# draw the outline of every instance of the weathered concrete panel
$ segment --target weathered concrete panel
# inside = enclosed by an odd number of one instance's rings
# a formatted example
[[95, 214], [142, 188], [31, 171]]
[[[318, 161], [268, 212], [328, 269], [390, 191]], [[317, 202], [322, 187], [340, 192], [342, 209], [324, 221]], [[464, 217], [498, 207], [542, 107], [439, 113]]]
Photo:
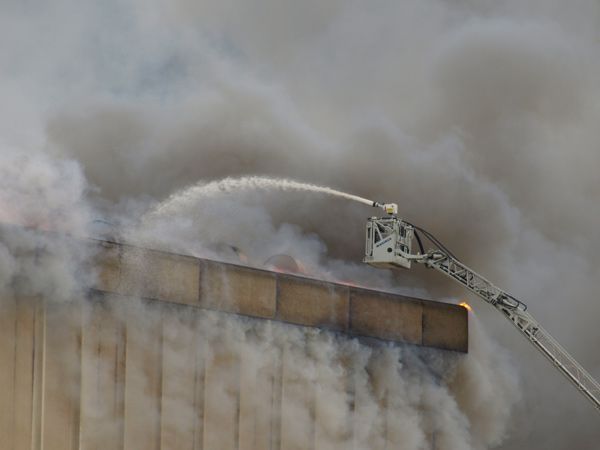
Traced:
[[420, 345], [422, 344], [422, 303], [419, 301], [392, 295], [360, 290], [350, 290], [350, 322], [349, 331], [353, 334]]
[[315, 385], [315, 449], [324, 450], [345, 450], [352, 447], [352, 416], [351, 403], [355, 400], [349, 390], [350, 385], [349, 368], [344, 360], [329, 360], [327, 364], [318, 365], [317, 377]]
[[349, 307], [349, 287], [311, 280], [280, 275], [278, 278], [277, 319], [288, 322], [302, 325], [319, 327], [342, 331], [347, 331]]
[[188, 257], [124, 246], [122, 249], [120, 279], [117, 291], [120, 294], [161, 300], [192, 305], [197, 305], [199, 290], [199, 267], [198, 260]]
[[14, 405], [14, 372], [16, 328], [16, 303], [14, 299], [7, 299], [0, 302], [0, 361], [2, 361], [2, 370], [0, 370], [0, 412], [0, 435], [4, 445], [8, 447], [12, 447], [14, 442], [13, 417]]
[[14, 390], [14, 443], [15, 449], [31, 448], [33, 440], [32, 417], [34, 413], [34, 387], [35, 359], [41, 360], [41, 352], [36, 352], [35, 343], [41, 341], [41, 336], [36, 334], [36, 311], [41, 308], [39, 301], [33, 298], [19, 298], [17, 303], [15, 355]]
[[[100, 296], [61, 306], [46, 314], [39, 300], [5, 301], [5, 327], [0, 330], [7, 342], [0, 342], [0, 364], [9, 372], [0, 374], [9, 386], [13, 382], [14, 397], [5, 394], [7, 413], [3, 429], [18, 448], [75, 449], [121, 448], [126, 449], [234, 449], [238, 450], [291, 449], [340, 450], [344, 448], [385, 448], [384, 440], [402, 446], [402, 427], [407, 425], [387, 401], [386, 391], [398, 382], [393, 378], [374, 387], [364, 383], [366, 376], [388, 365], [375, 358], [363, 367], [364, 360], [345, 355], [338, 361], [332, 361], [328, 352], [314, 352], [313, 339], [329, 340], [333, 333], [301, 333], [292, 326], [286, 327], [290, 333], [306, 338], [288, 340], [281, 335], [267, 348], [256, 345], [254, 332], [241, 333], [250, 321], [243, 319], [238, 327], [220, 331], [219, 321], [223, 314], [205, 311], [200, 308], [154, 301], [141, 301], [127, 296]], [[411, 320], [423, 327], [423, 316], [435, 327], [435, 320], [445, 321], [447, 313], [459, 317], [463, 308], [449, 305], [439, 310], [428, 309], [429, 303], [353, 288], [353, 311], [377, 323], [384, 317], [392, 317], [393, 323], [383, 330], [406, 341], [407, 337], [393, 328], [422, 305], [422, 317], [417, 314]], [[362, 326], [351, 328], [351, 333], [367, 335], [371, 322], [365, 321]], [[11, 336], [17, 335], [16, 350], [11, 348]], [[375, 417], [370, 414], [376, 406], [381, 412]], [[359, 367], [345, 367], [350, 360]], [[10, 428], [11, 419], [20, 425]]]
[[264, 318], [271, 318], [275, 317], [276, 297], [276, 283], [275, 274], [264, 271], [255, 270], [236, 266], [208, 262], [204, 262], [202, 266], [201, 279], [201, 294], [200, 305], [207, 308]]
[[[353, 412], [351, 420], [352, 440], [352, 444], [349, 448], [356, 449], [385, 450], [385, 444], [382, 438], [385, 432], [383, 424], [384, 414], [379, 414], [373, 415], [370, 411], [379, 411], [381, 408], [381, 398], [374, 396], [368, 383], [364, 382], [364, 375], [351, 371], [352, 377], [349, 383], [348, 389], [352, 399], [352, 404]], [[367, 362], [365, 367], [360, 369], [366, 371], [373, 368], [372, 363]]]
[[206, 366], [207, 354], [209, 350], [208, 343], [201, 335], [201, 330], [197, 323], [197, 313], [194, 316], [194, 343], [195, 351], [194, 360], [189, 362], [195, 367], [195, 377], [194, 388], [191, 393], [194, 399], [194, 419], [195, 423], [194, 432], [194, 450], [205, 450], [204, 445], [204, 428], [205, 406], [206, 370]]
[[168, 311], [163, 318], [163, 341], [161, 421], [161, 450], [194, 450], [194, 432], [196, 425], [196, 409], [195, 399], [193, 394], [196, 380], [196, 368], [195, 359], [196, 351], [193, 315], [185, 314], [186, 311]]
[[[331, 361], [327, 353], [314, 352], [311, 338], [341, 339], [340, 334], [358, 335], [460, 351], [467, 351], [467, 313], [463, 308], [257, 269], [146, 250], [104, 242], [94, 258], [99, 274], [95, 288], [102, 292], [74, 303], [54, 305], [39, 299], [3, 299], [0, 320], [0, 386], [0, 434], [3, 448], [89, 449], [122, 448], [209, 450], [308, 449], [385, 448], [384, 441], [402, 446], [404, 421], [385, 399], [389, 385], [366, 386], [363, 378], [381, 366], [375, 359], [366, 367], [345, 367], [348, 361]], [[221, 331], [219, 320], [226, 316], [208, 309], [328, 329], [335, 333], [300, 333], [298, 328], [265, 325], [263, 332], [274, 333], [275, 344], [267, 349], [255, 345], [258, 336], [246, 329], [251, 321], [243, 319], [238, 327]], [[287, 340], [287, 332], [279, 334], [282, 329], [306, 338]], [[369, 417], [375, 406], [382, 412], [366, 421], [356, 417]]]
[[129, 449], [137, 448], [151, 450], [160, 448], [160, 429], [162, 358], [162, 328], [160, 308], [149, 303], [138, 304], [139, 300], [131, 299], [128, 306], [127, 319], [125, 378], [124, 431], [124, 448]]
[[273, 356], [273, 370], [272, 387], [271, 418], [270, 428], [271, 432], [269, 449], [280, 449], [281, 445], [282, 431], [282, 422], [281, 411], [283, 387], [283, 374], [284, 370], [283, 357], [283, 349], [276, 349]]
[[93, 263], [97, 272], [96, 288], [103, 291], [110, 292], [119, 292], [119, 288], [121, 267], [121, 249], [124, 247], [114, 243], [104, 242], [100, 242], [93, 251], [95, 252]]
[[80, 412], [80, 405], [79, 400], [81, 376], [80, 348], [81, 330], [81, 302], [69, 302], [58, 304], [47, 304], [45, 313], [44, 360], [43, 378], [42, 429], [41, 444], [42, 448], [71, 450], [79, 448]]
[[[99, 268], [98, 290], [138, 296], [261, 318], [274, 319], [305, 326], [310, 326], [378, 338], [459, 351], [467, 351], [467, 322], [461, 322], [463, 311], [455, 305], [436, 307], [438, 303], [410, 298], [301, 277], [224, 263], [141, 249], [121, 244], [103, 243], [95, 260]], [[425, 322], [420, 307], [432, 309]], [[354, 299], [351, 309], [350, 290]]]
[[315, 414], [315, 380], [309, 377], [314, 374], [310, 367], [306, 367], [306, 360], [302, 357], [303, 349], [291, 346], [284, 349], [283, 354], [281, 418], [281, 433], [280, 450], [309, 450], [313, 448], [315, 435], [315, 423], [313, 419]]
[[[41, 327], [36, 326], [36, 321], [43, 322], [43, 315], [38, 301], [34, 298], [20, 297], [16, 299], [4, 298], [0, 300], [0, 387], [0, 447], [10, 449], [33, 448], [40, 443], [40, 400], [39, 395], [42, 350], [43, 337], [41, 333]], [[53, 411], [57, 414], [61, 411]]]
[[423, 345], [444, 349], [464, 352], [468, 352], [468, 313], [466, 309], [460, 306], [434, 302], [425, 302], [423, 310]]
[[42, 437], [43, 407], [42, 409], [44, 394], [44, 349], [46, 336], [44, 332], [46, 324], [45, 306], [42, 299], [36, 303], [34, 314], [34, 328], [33, 353], [32, 357], [33, 361], [33, 384], [32, 389], [33, 393], [32, 418], [32, 423], [31, 425], [32, 431], [31, 437], [32, 443], [31, 449], [38, 449], [41, 447]]
[[259, 353], [251, 345], [243, 344], [240, 350], [240, 394], [239, 417], [239, 437], [238, 450], [261, 450], [270, 448], [272, 416], [279, 414], [279, 410], [273, 410], [272, 399], [272, 392], [276, 366], [273, 361], [272, 356]]
[[123, 410], [124, 406], [123, 391], [125, 383], [125, 339], [124, 326], [111, 310], [111, 303], [109, 299], [98, 299], [84, 305], [84, 325], [82, 329], [82, 352], [80, 447], [89, 450], [101, 450], [111, 448], [123, 448]]
[[[238, 354], [217, 350], [213, 356], [207, 359], [205, 375], [204, 418], [204, 449], [236, 450], [239, 432], [238, 426], [239, 408], [239, 384], [240, 378]], [[217, 349], [219, 344], [215, 343]]]
[[[239, 450], [255, 450], [256, 446], [257, 430], [256, 431], [257, 420], [262, 413], [257, 410], [258, 405], [259, 395], [257, 392], [257, 360], [250, 355], [245, 354], [245, 352], [240, 352], [240, 372], [244, 374], [240, 379], [240, 406], [239, 429]], [[268, 445], [263, 448], [268, 448]]]

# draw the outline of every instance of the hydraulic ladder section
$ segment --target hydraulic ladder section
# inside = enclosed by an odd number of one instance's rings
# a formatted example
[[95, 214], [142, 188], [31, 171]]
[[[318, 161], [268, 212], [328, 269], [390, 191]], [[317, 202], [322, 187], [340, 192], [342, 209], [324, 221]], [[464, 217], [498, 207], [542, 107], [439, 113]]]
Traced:
[[600, 411], [600, 384], [559, 344], [526, 310], [526, 305], [511, 295], [494, 285], [482, 276], [446, 253], [440, 250], [434, 250], [422, 255], [410, 255], [410, 259], [435, 269], [459, 283], [503, 313], [508, 320], [548, 359], [552, 362], [565, 377]]

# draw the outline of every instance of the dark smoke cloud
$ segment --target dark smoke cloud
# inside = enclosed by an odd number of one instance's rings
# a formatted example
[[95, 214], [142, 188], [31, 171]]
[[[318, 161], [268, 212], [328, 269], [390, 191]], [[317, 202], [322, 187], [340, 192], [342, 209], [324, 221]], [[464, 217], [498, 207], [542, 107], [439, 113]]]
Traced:
[[[600, 56], [598, 50], [600, 8], [596, 2], [480, 1], [327, 2], [227, 1], [216, 2], [111, 0], [98, 5], [62, 0], [45, 6], [6, 2], [0, 15], [1, 64], [0, 142], [7, 147], [45, 150], [56, 157], [76, 159], [95, 190], [89, 194], [95, 207], [109, 220], [123, 223], [157, 245], [216, 244], [223, 241], [238, 245], [258, 259], [275, 252], [293, 253], [318, 267], [331, 258], [355, 275], [343, 262], [361, 259], [364, 207], [316, 197], [247, 194], [198, 204], [196, 211], [181, 211], [180, 220], [158, 235], [134, 228], [142, 213], [174, 192], [202, 180], [248, 174], [286, 176], [339, 188], [373, 199], [399, 202], [402, 215], [434, 232], [465, 261], [525, 300], [537, 318], [595, 375], [599, 376], [596, 282], [599, 274], [598, 230], [599, 104]], [[592, 448], [599, 439], [592, 410], [514, 331], [490, 310], [477, 306], [484, 323], [513, 353], [523, 373], [525, 398], [511, 437], [502, 448]], [[458, 295], [461, 291], [425, 271], [395, 275], [395, 283], [441, 296]], [[386, 285], [392, 276], [379, 275]]]

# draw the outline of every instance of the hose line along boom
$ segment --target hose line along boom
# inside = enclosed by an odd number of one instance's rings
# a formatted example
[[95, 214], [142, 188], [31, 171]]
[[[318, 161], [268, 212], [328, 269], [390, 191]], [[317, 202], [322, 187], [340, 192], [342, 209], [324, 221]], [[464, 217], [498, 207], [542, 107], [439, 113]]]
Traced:
[[[383, 268], [401, 268], [410, 269], [412, 262], [423, 264], [427, 267], [437, 270], [474, 293], [503, 314], [530, 343], [539, 351], [600, 411], [600, 385], [532, 316], [523, 302], [501, 289], [461, 262], [429, 232], [397, 217], [397, 205], [374, 202], [373, 206], [382, 208], [388, 213], [388, 217], [372, 217], [367, 220], [365, 253], [364, 262], [373, 266]], [[423, 234], [436, 248], [425, 253], [419, 233]], [[412, 238], [417, 238], [420, 252], [412, 253]]]

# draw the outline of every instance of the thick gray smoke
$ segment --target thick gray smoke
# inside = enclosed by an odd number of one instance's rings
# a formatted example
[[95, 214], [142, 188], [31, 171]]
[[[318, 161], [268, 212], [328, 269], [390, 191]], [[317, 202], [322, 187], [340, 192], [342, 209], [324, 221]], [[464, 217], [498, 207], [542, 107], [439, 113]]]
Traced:
[[81, 287], [92, 282], [92, 274], [82, 268], [83, 263], [89, 255], [85, 248], [78, 246], [74, 240], [85, 236], [91, 215], [85, 200], [85, 180], [77, 163], [70, 161], [53, 160], [41, 153], [24, 153], [3, 148], [0, 154], [0, 225], [0, 294], [5, 295], [11, 292], [28, 297], [44, 295], [59, 301], [65, 301], [80, 293]]
[[[258, 264], [277, 252], [291, 255], [332, 278], [345, 276], [445, 298], [463, 293], [424, 270], [392, 275], [366, 270], [352, 264], [361, 258], [364, 218], [373, 212], [358, 204], [313, 195], [248, 194], [210, 198], [173, 215], [173, 222], [145, 228], [139, 218], [174, 192], [201, 181], [253, 174], [287, 177], [325, 185], [377, 200], [399, 202], [401, 215], [433, 232], [466, 262], [525, 301], [535, 316], [596, 376], [600, 376], [597, 283], [599, 276], [598, 201], [600, 56], [598, 49], [600, 8], [593, 0], [568, 2], [522, 1], [374, 1], [290, 2], [267, 1], [110, 0], [97, 5], [63, 0], [43, 5], [8, 1], [0, 6], [1, 63], [0, 143], [4, 167], [19, 167], [4, 156], [8, 147], [30, 155], [45, 152], [43, 165], [55, 167], [57, 179], [45, 178], [53, 190], [74, 182], [64, 194], [64, 204], [77, 203], [85, 187], [71, 161], [77, 161], [92, 188], [85, 194], [97, 212], [130, 237], [154, 246], [208, 255], [225, 245], [236, 245]], [[517, 412], [512, 412], [513, 430], [501, 449], [592, 448], [599, 438], [593, 410], [495, 313], [475, 303], [483, 327], [512, 352], [523, 377], [523, 397]], [[472, 383], [489, 391], [488, 401], [467, 406], [475, 415], [490, 415], [503, 391], [502, 386], [482, 386], [484, 375]], [[10, 179], [28, 171], [3, 169], [2, 214], [14, 215]], [[500, 444], [503, 431], [469, 428], [473, 441]], [[42, 225], [58, 217], [39, 217], [32, 206], [18, 223]], [[3, 281], [14, 267], [11, 251], [2, 251]], [[32, 181], [44, 180], [44, 173], [31, 175]]]

